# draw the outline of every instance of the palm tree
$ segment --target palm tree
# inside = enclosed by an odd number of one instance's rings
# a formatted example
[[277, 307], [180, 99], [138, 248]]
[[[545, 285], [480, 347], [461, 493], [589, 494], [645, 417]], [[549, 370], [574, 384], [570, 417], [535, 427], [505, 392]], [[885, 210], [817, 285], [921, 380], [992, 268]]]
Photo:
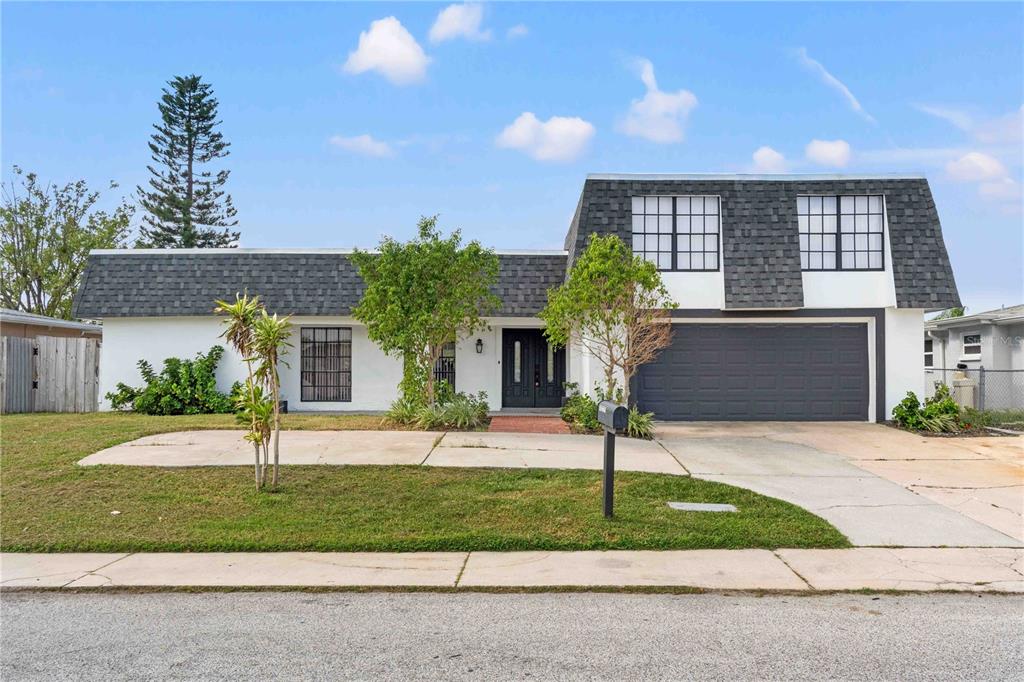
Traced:
[[273, 439], [274, 457], [272, 485], [275, 489], [278, 483], [279, 459], [280, 409], [280, 379], [278, 367], [283, 349], [291, 347], [289, 341], [292, 331], [290, 316], [279, 318], [277, 314], [269, 315], [265, 309], [261, 309], [252, 326], [252, 346], [253, 354], [259, 361], [255, 374], [258, 381], [270, 391], [268, 398], [272, 401], [274, 433]]
[[260, 459], [260, 445], [269, 440], [265, 422], [266, 411], [259, 408], [264, 398], [255, 380], [253, 364], [255, 360], [253, 326], [263, 308], [258, 296], [252, 297], [236, 294], [236, 300], [233, 304], [222, 300], [215, 301], [215, 313], [226, 315], [225, 328], [221, 335], [246, 363], [248, 374], [244, 395], [237, 397], [238, 417], [244, 422], [248, 422], [250, 431], [247, 437], [254, 444], [255, 454], [255, 477], [257, 490], [261, 487], [265, 479], [266, 463], [261, 470]]

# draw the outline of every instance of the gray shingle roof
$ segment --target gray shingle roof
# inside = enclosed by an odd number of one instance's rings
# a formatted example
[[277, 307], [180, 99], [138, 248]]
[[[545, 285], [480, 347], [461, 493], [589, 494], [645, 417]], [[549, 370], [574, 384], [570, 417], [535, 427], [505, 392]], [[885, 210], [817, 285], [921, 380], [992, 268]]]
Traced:
[[[75, 317], [94, 319], [111, 317], [190, 316], [212, 314], [214, 299], [233, 299], [235, 293], [245, 291], [259, 295], [271, 311], [299, 315], [348, 315], [361, 298], [365, 286], [346, 253], [282, 252], [241, 250], [173, 251], [148, 251], [100, 252], [91, 254], [73, 308]], [[500, 272], [495, 292], [502, 300], [499, 316], [535, 316], [546, 303], [548, 289], [561, 283], [564, 278], [566, 256], [557, 254], [499, 254]]]
[[726, 309], [802, 307], [803, 297], [795, 198], [800, 194], [882, 194], [886, 199], [890, 237], [886, 258], [891, 258], [898, 306], [910, 308], [942, 309], [961, 305], [942, 235], [941, 227], [927, 180], [920, 178], [846, 178], [834, 175], [823, 179], [793, 176], [777, 179], [754, 176], [591, 176], [586, 180], [578, 209], [566, 239], [570, 267], [591, 233], [616, 234], [629, 242], [631, 234], [631, 200], [632, 196], [713, 194], [721, 196], [723, 267]]

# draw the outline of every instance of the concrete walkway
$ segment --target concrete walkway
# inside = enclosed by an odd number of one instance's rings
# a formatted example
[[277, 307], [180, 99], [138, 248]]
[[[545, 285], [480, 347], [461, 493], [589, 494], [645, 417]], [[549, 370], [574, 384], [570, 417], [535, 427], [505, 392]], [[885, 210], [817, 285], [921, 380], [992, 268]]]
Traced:
[[867, 589], [913, 591], [1024, 592], [1024, 549], [903, 549], [859, 548], [843, 550], [736, 550], [575, 552], [315, 553], [262, 553], [0, 554], [0, 589], [36, 588], [250, 588], [275, 587], [460, 588], [464, 589], [513, 588], [684, 587], [704, 589], [811, 592]]
[[[1024, 547], [1024, 438], [925, 438], [880, 425], [840, 423], [689, 423], [659, 425], [656, 441], [617, 440], [616, 466], [621, 470], [687, 475], [746, 488], [799, 505], [825, 518], [859, 546], [940, 547]], [[472, 432], [286, 431], [280, 435], [283, 464], [395, 464], [462, 467], [549, 468], [601, 469], [603, 461], [600, 436]], [[239, 431], [191, 431], [150, 436], [100, 451], [81, 460], [80, 465], [191, 466], [249, 465], [254, 455]]]

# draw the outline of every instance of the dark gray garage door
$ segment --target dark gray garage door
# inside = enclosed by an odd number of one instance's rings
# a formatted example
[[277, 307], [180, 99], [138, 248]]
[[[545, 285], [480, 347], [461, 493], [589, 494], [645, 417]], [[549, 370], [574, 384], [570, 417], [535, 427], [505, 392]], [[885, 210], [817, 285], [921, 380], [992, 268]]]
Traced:
[[636, 386], [639, 407], [665, 420], [867, 420], [869, 381], [866, 324], [724, 324], [675, 324], [673, 342], [654, 362], [640, 369]]

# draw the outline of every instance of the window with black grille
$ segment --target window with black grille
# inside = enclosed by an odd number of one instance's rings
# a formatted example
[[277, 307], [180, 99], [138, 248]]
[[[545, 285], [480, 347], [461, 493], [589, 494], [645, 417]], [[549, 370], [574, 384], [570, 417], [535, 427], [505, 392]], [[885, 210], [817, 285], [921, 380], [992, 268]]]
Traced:
[[301, 346], [301, 400], [305, 402], [348, 402], [352, 400], [351, 383], [351, 327], [302, 327], [300, 332]]
[[443, 381], [447, 382], [453, 390], [455, 387], [455, 342], [450, 342], [445, 344], [442, 348], [441, 354], [435, 365], [434, 372], [434, 376], [435, 382], [439, 383]]
[[881, 196], [801, 196], [797, 198], [799, 238], [802, 270], [884, 270], [884, 203]]

